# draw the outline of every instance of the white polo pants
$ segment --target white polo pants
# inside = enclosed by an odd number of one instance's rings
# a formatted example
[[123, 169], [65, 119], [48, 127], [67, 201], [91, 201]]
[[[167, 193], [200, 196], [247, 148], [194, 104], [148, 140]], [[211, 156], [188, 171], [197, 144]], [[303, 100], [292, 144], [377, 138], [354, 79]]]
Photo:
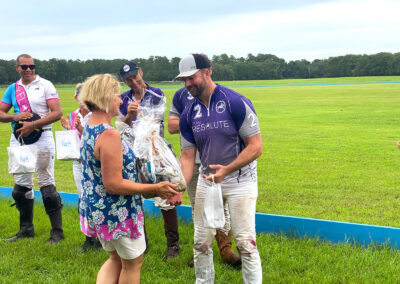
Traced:
[[[262, 271], [260, 258], [256, 243], [255, 222], [255, 214], [258, 191], [257, 181], [243, 185], [227, 186], [222, 186], [222, 193], [224, 201], [228, 204], [229, 208], [232, 231], [242, 262], [242, 271], [243, 283], [248, 284], [255, 284], [262, 283]], [[205, 283], [214, 283], [215, 274], [214, 270], [212, 244], [215, 236], [215, 229], [203, 228], [203, 220], [204, 200], [209, 182], [200, 177], [198, 183], [196, 193], [194, 215], [194, 225], [195, 229], [194, 244], [194, 260], [196, 279], [196, 284]]]

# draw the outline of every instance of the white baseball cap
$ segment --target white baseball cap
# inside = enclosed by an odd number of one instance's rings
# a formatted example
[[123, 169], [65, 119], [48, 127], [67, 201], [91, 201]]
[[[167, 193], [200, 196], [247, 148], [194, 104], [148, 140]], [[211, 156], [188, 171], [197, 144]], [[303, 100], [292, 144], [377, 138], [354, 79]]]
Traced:
[[191, 76], [201, 69], [207, 68], [211, 67], [211, 63], [207, 56], [203, 54], [189, 54], [182, 58], [179, 63], [179, 70], [180, 74], [175, 77], [175, 80], [179, 78]]

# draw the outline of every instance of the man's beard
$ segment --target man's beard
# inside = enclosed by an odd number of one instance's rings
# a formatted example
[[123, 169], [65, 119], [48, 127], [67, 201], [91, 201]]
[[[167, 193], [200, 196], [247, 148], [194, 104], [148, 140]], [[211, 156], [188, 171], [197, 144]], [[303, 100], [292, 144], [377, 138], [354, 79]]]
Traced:
[[189, 93], [194, 97], [199, 98], [201, 95], [204, 89], [205, 88], [202, 88], [198, 86], [192, 86], [188, 88]]

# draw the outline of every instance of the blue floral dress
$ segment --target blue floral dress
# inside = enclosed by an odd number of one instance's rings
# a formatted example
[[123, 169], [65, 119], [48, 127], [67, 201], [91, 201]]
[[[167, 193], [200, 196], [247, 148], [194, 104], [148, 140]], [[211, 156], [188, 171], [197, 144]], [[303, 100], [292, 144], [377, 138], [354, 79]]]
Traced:
[[[104, 187], [101, 174], [101, 163], [94, 157], [94, 149], [98, 136], [104, 131], [110, 129], [115, 129], [110, 125], [106, 124], [96, 125], [97, 126], [86, 125], [82, 134], [81, 145], [81, 151], [82, 173], [83, 174], [82, 185], [83, 190], [79, 210], [81, 231], [86, 235], [90, 237], [96, 237], [105, 241], [117, 239], [123, 236], [135, 239], [140, 237], [143, 233], [143, 225], [144, 221], [141, 195], [137, 194], [131, 195], [121, 195], [109, 194]], [[122, 142], [123, 164], [122, 177], [126, 179], [137, 182], [136, 159], [133, 152], [123, 140]]]

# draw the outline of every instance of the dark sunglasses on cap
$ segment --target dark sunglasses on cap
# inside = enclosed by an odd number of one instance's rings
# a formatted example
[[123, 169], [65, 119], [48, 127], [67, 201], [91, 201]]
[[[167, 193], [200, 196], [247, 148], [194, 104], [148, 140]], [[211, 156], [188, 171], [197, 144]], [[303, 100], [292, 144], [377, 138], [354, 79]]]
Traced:
[[36, 66], [34, 64], [32, 65], [18, 65], [20, 66], [22, 70], [27, 70], [29, 66], [30, 71], [31, 70], [34, 70]]

